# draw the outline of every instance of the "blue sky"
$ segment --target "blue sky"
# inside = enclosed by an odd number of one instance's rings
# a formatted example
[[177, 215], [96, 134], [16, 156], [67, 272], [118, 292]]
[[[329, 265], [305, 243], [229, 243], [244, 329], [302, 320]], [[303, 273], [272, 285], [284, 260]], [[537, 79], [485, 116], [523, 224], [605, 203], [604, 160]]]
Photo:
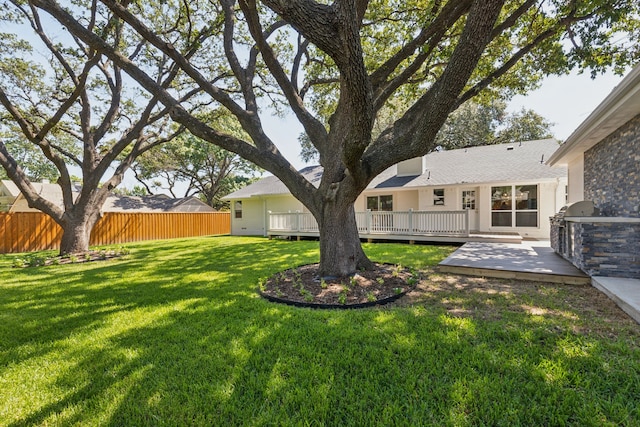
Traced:
[[[517, 111], [524, 107], [535, 111], [553, 123], [552, 131], [555, 137], [564, 141], [588, 116], [623, 78], [610, 72], [592, 79], [588, 72], [581, 74], [574, 73], [562, 76], [554, 76], [546, 78], [540, 88], [524, 96], [517, 96], [509, 104], [509, 111]], [[278, 144], [280, 149], [298, 169], [304, 165], [298, 155], [297, 137], [301, 130], [295, 119], [265, 118], [265, 127], [267, 132]]]
[[581, 74], [573, 73], [569, 75], [548, 77], [539, 89], [524, 96], [519, 96], [513, 99], [509, 106], [510, 111], [516, 111], [522, 108], [532, 109], [555, 124], [552, 129], [554, 136], [560, 140], [566, 140], [570, 135], [604, 99], [623, 78], [610, 72], [592, 79], [588, 72]]
[[[509, 103], [508, 110], [517, 111], [524, 107], [535, 111], [553, 123], [552, 131], [555, 137], [564, 141], [588, 116], [625, 76], [618, 76], [610, 72], [592, 79], [588, 73], [579, 74], [575, 73], [562, 76], [554, 76], [546, 78], [540, 88], [525, 95], [516, 97]], [[299, 169], [305, 165], [299, 157], [299, 149], [297, 138], [302, 129], [296, 119], [292, 117], [263, 117], [266, 133], [277, 143], [279, 148], [292, 164]], [[137, 183], [130, 174], [126, 175], [123, 185], [130, 188]]]

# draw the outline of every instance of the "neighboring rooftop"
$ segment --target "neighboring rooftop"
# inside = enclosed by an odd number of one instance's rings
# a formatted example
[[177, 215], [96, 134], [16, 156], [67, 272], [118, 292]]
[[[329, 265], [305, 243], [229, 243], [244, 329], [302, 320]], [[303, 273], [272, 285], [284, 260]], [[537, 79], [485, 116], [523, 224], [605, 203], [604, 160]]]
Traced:
[[195, 197], [181, 198], [171, 198], [165, 195], [135, 196], [109, 195], [102, 208], [102, 212], [153, 212], [157, 213], [166, 212], [212, 212], [216, 210]]
[[[108, 197], [100, 211], [105, 212], [211, 212], [216, 210], [195, 197], [179, 198], [174, 198], [164, 195], [136, 196], [126, 196], [111, 194]], [[46, 183], [31, 183], [38, 194], [59, 206], [63, 206], [63, 200], [62, 191], [59, 185], [45, 182]], [[2, 180], [0, 184], [0, 193], [8, 193], [0, 202], [4, 201], [12, 206], [22, 196], [20, 191], [13, 181], [9, 180]], [[76, 197], [80, 189], [77, 187], [73, 189]], [[3, 200], [13, 198], [10, 200]]]

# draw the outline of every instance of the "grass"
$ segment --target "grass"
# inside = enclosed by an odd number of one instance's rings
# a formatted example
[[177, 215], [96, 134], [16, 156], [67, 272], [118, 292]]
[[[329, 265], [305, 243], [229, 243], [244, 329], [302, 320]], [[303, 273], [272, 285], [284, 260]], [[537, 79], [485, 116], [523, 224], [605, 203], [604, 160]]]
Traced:
[[259, 280], [287, 268], [318, 261], [318, 243], [271, 241], [259, 238], [218, 237], [141, 243], [128, 246], [132, 253], [121, 260], [17, 269], [10, 268], [16, 255], [0, 255], [0, 426], [53, 425], [174, 426], [211, 425], [389, 426], [394, 425], [640, 425], [640, 328], [613, 309], [606, 298], [593, 305], [593, 288], [466, 278], [436, 274], [430, 269], [453, 249], [444, 247], [391, 244], [364, 245], [372, 259], [421, 269], [430, 275], [413, 297], [397, 305], [371, 309], [322, 311], [277, 305], [258, 298], [255, 291]]

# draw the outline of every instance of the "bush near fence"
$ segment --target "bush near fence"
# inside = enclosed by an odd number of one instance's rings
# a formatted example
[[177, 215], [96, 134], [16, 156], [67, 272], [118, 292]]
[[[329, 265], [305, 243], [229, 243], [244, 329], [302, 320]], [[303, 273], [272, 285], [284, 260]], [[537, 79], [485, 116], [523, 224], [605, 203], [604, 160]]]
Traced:
[[[99, 245], [119, 244], [136, 241], [204, 236], [211, 235], [230, 234], [230, 212], [206, 212], [192, 213], [172, 212], [170, 213], [106, 213], [97, 223], [92, 231], [90, 244], [94, 246]], [[0, 253], [11, 253], [58, 249], [62, 235], [62, 229], [52, 218], [42, 212], [19, 212], [17, 213], [0, 213]]]

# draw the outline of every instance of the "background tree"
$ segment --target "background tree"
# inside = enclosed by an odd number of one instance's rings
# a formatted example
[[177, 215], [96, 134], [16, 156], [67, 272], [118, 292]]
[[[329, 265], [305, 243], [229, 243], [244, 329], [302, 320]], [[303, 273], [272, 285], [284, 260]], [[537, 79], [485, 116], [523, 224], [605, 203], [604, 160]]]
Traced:
[[496, 143], [503, 143], [525, 141], [548, 138], [554, 137], [551, 131], [552, 123], [534, 111], [522, 108], [520, 111], [508, 115], [505, 122], [502, 127], [498, 132], [495, 139]]
[[[145, 3], [100, 0], [125, 26], [134, 30], [189, 77], [184, 84], [203, 91], [202, 100], [235, 116], [249, 138], [238, 138], [203, 121], [191, 112], [192, 103], [182, 101], [158, 82], [155, 70], [139, 59], [132, 59], [80, 22], [77, 9], [61, 7], [55, 0], [30, 0], [33, 4], [46, 10], [71, 33], [126, 70], [127, 74], [172, 111], [170, 116], [200, 138], [235, 153], [276, 175], [317, 219], [320, 235], [320, 274], [341, 275], [372, 266], [360, 244], [353, 203], [374, 177], [395, 163], [426, 154], [435, 148], [437, 134], [451, 112], [476, 95], [506, 97], [532, 89], [545, 75], [563, 73], [572, 68], [589, 69], [595, 74], [613, 65], [620, 70], [637, 59], [638, 0], [447, 0], [336, 0], [330, 3], [305, 0], [238, 0]], [[291, 111], [318, 152], [324, 174], [317, 188], [305, 179], [280, 152], [261, 124], [266, 110], [277, 111], [285, 107]], [[181, 39], [172, 39], [154, 30], [153, 20], [166, 6], [189, 18], [190, 25], [181, 35]], [[374, 138], [373, 129], [377, 113], [394, 98], [401, 98], [409, 107], [395, 116], [399, 118]], [[186, 59], [180, 40], [192, 40], [195, 33], [217, 27], [219, 38], [198, 44], [198, 51]], [[162, 18], [170, 23], [172, 16]]]
[[[46, 157], [31, 144], [21, 139], [13, 137], [6, 138], [0, 137], [4, 142], [7, 149], [13, 156], [17, 163], [20, 164], [24, 173], [31, 182], [40, 182], [47, 179], [51, 182], [56, 182], [59, 175], [58, 171], [53, 164], [47, 161]], [[9, 179], [4, 168], [0, 168], [0, 179]]]
[[[168, 190], [173, 197], [183, 197], [198, 196], [207, 204], [217, 209], [227, 208], [229, 203], [221, 201], [222, 197], [252, 182], [253, 176], [261, 170], [254, 164], [243, 159], [236, 154], [209, 143], [190, 134], [183, 134], [172, 141], [157, 147], [139, 157], [133, 167], [136, 178], [151, 194], [159, 189]], [[218, 121], [217, 126], [224, 128], [231, 134], [243, 135], [242, 129], [233, 119], [223, 112], [209, 114], [209, 122]], [[177, 194], [180, 189], [182, 194]]]
[[[0, 143], [0, 164], [25, 196], [29, 205], [48, 214], [63, 228], [60, 254], [87, 251], [91, 231], [100, 214], [100, 209], [110, 191], [117, 186], [136, 157], [158, 144], [173, 137], [166, 130], [168, 123], [168, 109], [155, 98], [134, 88], [127, 88], [121, 68], [87, 44], [59, 30], [46, 15], [42, 17], [39, 10], [26, 2], [11, 1], [3, 3], [0, 19], [15, 32], [0, 34], [0, 103], [6, 112], [3, 116]], [[78, 4], [85, 14], [82, 20], [84, 29], [99, 34], [105, 42], [120, 49], [129, 49], [129, 58], [143, 60], [158, 67], [157, 84], [169, 89], [178, 74], [176, 67], [168, 67], [161, 59], [153, 60], [152, 53], [145, 49], [143, 43], [116, 21], [108, 18], [108, 11], [94, 3]], [[62, 189], [64, 206], [58, 206], [35, 191], [30, 181], [44, 178], [55, 179]], [[71, 165], [82, 171], [82, 188], [77, 196], [72, 190]]]
[[512, 142], [526, 141], [553, 137], [551, 130], [552, 123], [532, 110], [521, 109], [521, 111], [509, 114], [506, 110], [506, 103], [501, 100], [494, 100], [487, 103], [478, 103], [471, 101], [466, 102], [450, 115], [440, 130], [436, 138], [436, 144], [447, 149]]

